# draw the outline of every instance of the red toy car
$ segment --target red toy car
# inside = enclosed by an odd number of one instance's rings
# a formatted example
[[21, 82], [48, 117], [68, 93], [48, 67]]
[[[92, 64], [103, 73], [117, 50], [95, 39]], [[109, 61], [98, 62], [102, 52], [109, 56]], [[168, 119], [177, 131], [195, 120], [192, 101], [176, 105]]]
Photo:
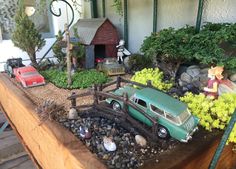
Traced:
[[44, 85], [45, 83], [44, 77], [38, 73], [36, 69], [34, 67], [30, 66], [26, 66], [26, 67], [15, 68], [14, 70], [14, 74], [16, 78], [16, 80], [22, 84], [24, 88], [28, 87], [31, 87], [40, 85]]

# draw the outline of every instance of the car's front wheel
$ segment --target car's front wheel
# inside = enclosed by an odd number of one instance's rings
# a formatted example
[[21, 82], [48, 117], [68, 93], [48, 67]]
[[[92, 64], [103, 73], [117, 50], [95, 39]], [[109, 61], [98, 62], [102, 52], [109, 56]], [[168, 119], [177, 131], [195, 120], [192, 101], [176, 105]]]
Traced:
[[112, 107], [112, 109], [116, 111], [120, 111], [121, 110], [121, 106], [120, 103], [119, 103], [116, 101], [112, 101], [112, 105], [111, 103]]
[[163, 139], [167, 139], [169, 137], [169, 133], [168, 129], [161, 125], [158, 126], [158, 132], [157, 130], [158, 137], [162, 138]]

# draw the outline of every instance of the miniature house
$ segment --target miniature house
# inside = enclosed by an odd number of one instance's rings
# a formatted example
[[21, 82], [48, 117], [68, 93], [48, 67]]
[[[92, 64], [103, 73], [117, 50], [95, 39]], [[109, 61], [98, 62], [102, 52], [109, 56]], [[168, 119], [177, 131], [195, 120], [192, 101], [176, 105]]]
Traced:
[[76, 24], [74, 24], [70, 30], [71, 37], [74, 37], [74, 30], [76, 27], [79, 37], [79, 41], [86, 46], [86, 60], [85, 67], [88, 68], [92, 68], [94, 67], [95, 59], [98, 58], [112, 57], [116, 57], [116, 51], [117, 53], [116, 46], [119, 41], [119, 35], [117, 30], [113, 24], [106, 18], [93, 18], [91, 19], [79, 19]]

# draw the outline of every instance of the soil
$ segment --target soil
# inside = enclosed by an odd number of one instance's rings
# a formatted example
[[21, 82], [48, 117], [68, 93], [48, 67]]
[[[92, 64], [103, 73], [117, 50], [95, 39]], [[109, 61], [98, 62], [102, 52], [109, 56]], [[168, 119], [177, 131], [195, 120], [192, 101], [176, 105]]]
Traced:
[[[67, 128], [73, 133], [90, 149], [92, 153], [96, 153], [99, 158], [110, 168], [172, 168], [173, 166], [180, 165], [185, 162], [189, 157], [193, 159], [195, 155], [196, 156], [215, 140], [216, 136], [220, 136], [219, 132], [215, 132], [209, 133], [202, 130], [202, 129], [194, 135], [193, 139], [189, 144], [180, 143], [177, 141], [172, 139], [166, 140], [161, 140], [159, 145], [152, 145], [148, 143], [146, 148], [142, 148], [135, 143], [134, 136], [135, 136], [113, 122], [109, 120], [104, 119], [80, 118], [76, 121], [66, 119], [66, 116], [61, 116], [63, 117], [58, 118], [58, 122], [63, 125]], [[21, 89], [38, 105], [42, 105], [45, 100], [52, 100], [59, 105], [63, 105], [66, 112], [69, 110], [71, 103], [67, 98], [73, 92], [80, 94], [89, 92], [89, 89], [83, 89], [69, 90], [57, 88], [57, 87], [50, 83], [45, 84], [47, 85], [30, 88], [24, 88], [14, 79], [10, 80]], [[102, 140], [103, 136], [110, 136], [110, 130], [114, 129], [117, 133], [111, 137], [115, 138], [116, 136], [118, 140], [121, 139], [121, 141], [117, 142], [118, 149], [115, 153], [111, 152], [104, 151], [104, 148], [102, 148]], [[93, 136], [89, 142], [80, 137], [78, 133], [78, 128], [88, 121], [92, 125], [91, 130]], [[92, 104], [93, 100], [92, 96], [86, 96], [79, 100], [78, 105], [83, 105]], [[103, 125], [98, 128], [99, 132], [95, 130], [94, 124], [99, 125]], [[124, 146], [127, 154], [123, 151]], [[127, 142], [129, 143], [128, 148], [127, 147]], [[107, 129], [108, 126], [111, 129]], [[102, 149], [99, 152], [98, 149]], [[130, 161], [134, 163], [130, 164]], [[126, 76], [125, 78], [130, 78]], [[123, 155], [120, 159], [119, 157]], [[129, 160], [126, 158], [129, 157]]]

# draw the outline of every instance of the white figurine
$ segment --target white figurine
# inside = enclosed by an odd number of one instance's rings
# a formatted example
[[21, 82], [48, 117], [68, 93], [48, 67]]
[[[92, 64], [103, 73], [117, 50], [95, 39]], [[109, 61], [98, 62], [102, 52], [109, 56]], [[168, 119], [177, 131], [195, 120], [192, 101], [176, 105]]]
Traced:
[[121, 62], [123, 62], [123, 59], [124, 55], [128, 55], [127, 56], [132, 54], [124, 47], [125, 43], [125, 41], [121, 39], [119, 42], [119, 45], [116, 46], [117, 49], [118, 47], [117, 58], [118, 63], [120, 59]]

